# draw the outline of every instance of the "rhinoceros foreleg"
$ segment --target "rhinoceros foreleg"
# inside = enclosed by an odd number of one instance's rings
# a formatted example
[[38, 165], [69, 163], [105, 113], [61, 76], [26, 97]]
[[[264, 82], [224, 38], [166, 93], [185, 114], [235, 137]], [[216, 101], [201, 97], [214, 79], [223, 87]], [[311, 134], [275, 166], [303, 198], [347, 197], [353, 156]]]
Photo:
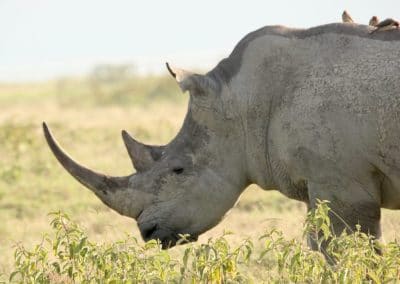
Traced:
[[[380, 225], [380, 198], [377, 190], [374, 186], [373, 182], [364, 185], [358, 182], [342, 181], [339, 183], [318, 183], [308, 182], [309, 198], [309, 203], [308, 208], [311, 209], [316, 207], [318, 200], [326, 200], [330, 201], [329, 206], [331, 209], [330, 215], [331, 223], [334, 235], [339, 235], [345, 230], [349, 232], [355, 231], [357, 225], [361, 225], [361, 231], [379, 238], [381, 234]], [[315, 240], [315, 236], [309, 236], [308, 243], [312, 249], [317, 250], [318, 246]], [[324, 250], [326, 243], [321, 248], [325, 254]]]

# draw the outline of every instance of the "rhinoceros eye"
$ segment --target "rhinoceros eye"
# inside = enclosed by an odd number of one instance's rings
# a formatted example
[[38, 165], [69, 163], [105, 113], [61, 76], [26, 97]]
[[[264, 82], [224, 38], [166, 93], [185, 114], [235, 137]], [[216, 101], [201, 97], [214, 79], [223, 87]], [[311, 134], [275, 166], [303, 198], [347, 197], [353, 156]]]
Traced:
[[173, 168], [173, 170], [172, 170], [175, 174], [179, 174], [183, 173], [184, 169], [181, 167], [175, 167], [177, 168]]

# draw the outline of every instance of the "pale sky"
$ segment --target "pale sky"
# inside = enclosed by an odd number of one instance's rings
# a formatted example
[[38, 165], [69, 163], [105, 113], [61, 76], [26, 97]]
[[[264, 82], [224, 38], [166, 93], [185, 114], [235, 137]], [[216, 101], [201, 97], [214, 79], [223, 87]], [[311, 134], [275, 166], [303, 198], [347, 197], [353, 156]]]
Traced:
[[50, 79], [65, 75], [81, 75], [88, 71], [93, 65], [101, 63], [133, 63], [140, 72], [164, 72], [164, 62], [167, 61], [185, 68], [208, 69], [217, 64], [220, 59], [227, 56], [237, 42], [249, 32], [266, 25], [283, 25], [293, 27], [309, 27], [341, 20], [341, 13], [346, 8], [355, 21], [366, 24], [371, 16], [400, 18], [400, 0], [358, 0], [350, 1], [338, 0], [264, 1], [249, 0], [245, 1], [223, 0], [182, 1], [176, 0], [161, 1], [149, 0], [142, 1], [128, 0], [0, 0], [0, 81], [33, 81]]

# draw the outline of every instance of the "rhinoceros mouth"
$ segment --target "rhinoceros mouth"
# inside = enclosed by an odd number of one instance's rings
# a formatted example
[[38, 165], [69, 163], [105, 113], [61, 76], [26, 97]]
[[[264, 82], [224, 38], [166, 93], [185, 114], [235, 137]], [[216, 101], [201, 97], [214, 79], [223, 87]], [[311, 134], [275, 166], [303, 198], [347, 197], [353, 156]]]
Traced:
[[174, 231], [169, 229], [163, 228], [156, 224], [139, 224], [139, 228], [141, 233], [141, 235], [144, 241], [157, 240], [159, 241], [163, 249], [168, 249], [173, 247], [177, 245], [185, 244], [191, 242], [197, 241], [198, 235], [194, 234], [182, 233], [178, 233]]

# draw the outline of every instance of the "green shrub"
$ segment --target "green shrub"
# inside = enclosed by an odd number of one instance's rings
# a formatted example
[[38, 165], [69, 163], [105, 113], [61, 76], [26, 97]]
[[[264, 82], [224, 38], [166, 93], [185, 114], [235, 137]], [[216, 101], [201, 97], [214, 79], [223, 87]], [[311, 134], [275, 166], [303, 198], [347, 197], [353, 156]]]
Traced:
[[90, 241], [81, 228], [71, 221], [64, 213], [51, 213], [54, 218], [51, 223], [55, 233], [53, 238], [46, 236], [40, 244], [35, 246], [32, 250], [28, 250], [19, 244], [15, 251], [15, 271], [10, 274], [10, 282], [37, 283], [71, 282], [84, 283], [98, 282], [115, 283], [140, 283], [189, 282], [196, 283], [200, 281], [220, 283], [232, 280], [245, 280], [237, 268], [237, 264], [247, 259], [251, 252], [251, 244], [247, 242], [233, 250], [223, 236], [215, 240], [211, 240], [206, 244], [195, 246], [189, 245], [186, 249], [182, 260], [173, 259], [166, 250], [162, 250], [160, 244], [153, 240], [141, 246], [134, 238], [127, 236], [124, 240], [110, 244], [97, 244]]
[[359, 225], [355, 232], [349, 233], [344, 232], [339, 236], [335, 236], [332, 232], [331, 224], [328, 215], [329, 209], [327, 201], [321, 201], [314, 211], [309, 212], [306, 220], [304, 233], [319, 236], [317, 240], [319, 245], [324, 241], [329, 240], [326, 250], [328, 261], [317, 251], [311, 251], [296, 240], [286, 240], [279, 231], [273, 230], [268, 232], [260, 238], [264, 241], [264, 248], [261, 254], [260, 261], [267, 259], [271, 269], [277, 269], [278, 274], [274, 280], [295, 282], [350, 283], [361, 283], [365, 282], [374, 283], [385, 283], [400, 280], [400, 245], [397, 241], [384, 245], [375, 240], [370, 236], [361, 232]]
[[[54, 217], [51, 223], [54, 230], [54, 237], [45, 236], [41, 243], [30, 250], [18, 245], [15, 251], [15, 270], [9, 277], [9, 282], [38, 283], [176, 283], [226, 283], [261, 282], [251, 275], [255, 267], [263, 271], [263, 281], [275, 283], [299, 282], [305, 283], [384, 283], [400, 281], [400, 244], [396, 241], [385, 245], [378, 242], [371, 237], [361, 232], [359, 227], [352, 234], [344, 233], [339, 236], [333, 236], [328, 216], [329, 208], [327, 202], [321, 202], [315, 210], [309, 213], [305, 225], [305, 234], [315, 233], [321, 237], [321, 241], [330, 240], [326, 250], [330, 258], [329, 264], [320, 252], [310, 250], [297, 240], [287, 240], [280, 231], [273, 229], [268, 231], [259, 239], [259, 243], [254, 244], [249, 240], [245, 240], [237, 247], [230, 247], [225, 234], [215, 240], [211, 239], [205, 244], [188, 244], [180, 257], [173, 257], [169, 251], [162, 250], [159, 243], [152, 241], [142, 245], [129, 235], [122, 241], [109, 244], [98, 244], [90, 241], [84, 231], [64, 214], [59, 212], [50, 214]], [[256, 245], [261, 246], [260, 250], [255, 250]], [[186, 236], [182, 236], [183, 242]]]

